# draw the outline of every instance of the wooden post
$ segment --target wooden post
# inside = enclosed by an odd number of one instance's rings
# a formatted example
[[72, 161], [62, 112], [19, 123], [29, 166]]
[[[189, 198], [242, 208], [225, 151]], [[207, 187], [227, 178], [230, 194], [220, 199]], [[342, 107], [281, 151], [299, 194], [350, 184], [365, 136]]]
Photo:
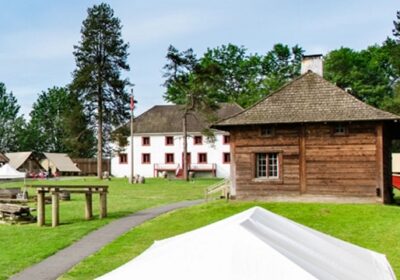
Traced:
[[45, 195], [44, 197], [45, 191], [42, 189], [37, 189], [37, 214], [38, 212], [37, 219], [37, 225], [39, 226], [43, 226], [45, 223]]
[[52, 193], [52, 227], [55, 227], [59, 225], [59, 189], [57, 188], [56, 187]]
[[107, 191], [103, 189], [104, 190], [100, 191], [100, 218], [104, 218], [107, 217]]
[[305, 193], [307, 190], [306, 169], [306, 128], [304, 124], [300, 126], [299, 145], [299, 169], [300, 175], [299, 173], [300, 179], [300, 193]]
[[92, 193], [90, 188], [89, 191], [86, 193], [85, 194], [86, 205], [85, 208], [85, 219], [88, 220], [92, 219], [93, 215], [92, 206]]

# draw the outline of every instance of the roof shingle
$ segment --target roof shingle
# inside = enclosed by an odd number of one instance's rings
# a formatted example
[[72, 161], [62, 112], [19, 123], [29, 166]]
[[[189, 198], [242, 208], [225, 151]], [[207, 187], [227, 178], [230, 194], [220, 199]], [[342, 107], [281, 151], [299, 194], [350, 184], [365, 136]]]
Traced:
[[[179, 105], [156, 105], [136, 118], [134, 122], [134, 133], [165, 133], [182, 132], [182, 124], [183, 106]], [[221, 103], [220, 107], [217, 111], [217, 120], [227, 118], [244, 110], [238, 105], [234, 103]], [[198, 114], [188, 116], [187, 124], [188, 126], [188, 132], [200, 132], [210, 125], [205, 120], [205, 119]]]
[[313, 72], [309, 71], [286, 85], [277, 91], [263, 99], [251, 107], [231, 117], [220, 121], [214, 126], [215, 128], [227, 126], [255, 124], [297, 123], [312, 122], [326, 122], [357, 121], [400, 120], [400, 116], [375, 108], [363, 102], [329, 82]]

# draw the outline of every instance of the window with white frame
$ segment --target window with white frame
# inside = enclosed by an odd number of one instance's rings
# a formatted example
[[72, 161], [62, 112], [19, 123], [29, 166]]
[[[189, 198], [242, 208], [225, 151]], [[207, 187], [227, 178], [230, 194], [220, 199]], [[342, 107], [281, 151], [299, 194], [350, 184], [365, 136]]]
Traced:
[[257, 153], [255, 158], [256, 160], [256, 177], [259, 178], [277, 179], [279, 176], [279, 158], [278, 153]]

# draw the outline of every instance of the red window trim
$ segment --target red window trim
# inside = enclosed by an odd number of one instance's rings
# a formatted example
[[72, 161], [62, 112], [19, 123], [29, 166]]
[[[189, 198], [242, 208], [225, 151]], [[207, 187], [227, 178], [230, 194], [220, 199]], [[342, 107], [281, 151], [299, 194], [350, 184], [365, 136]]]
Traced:
[[[223, 164], [230, 164], [231, 162], [231, 153], [229, 152], [223, 152], [222, 154]], [[225, 155], [228, 154], [229, 154], [229, 161], [226, 161], [225, 159]]]
[[[175, 162], [175, 160], [174, 153], [165, 153], [165, 164], [174, 164]], [[168, 161], [168, 155], [172, 155], [172, 159], [173, 159], [172, 161]]]
[[[200, 163], [204, 164], [208, 163], [208, 158], [207, 153], [198, 153], [198, 156], [197, 161], [200, 165]], [[200, 155], [205, 155], [205, 159], [207, 159], [203, 162], [204, 161], [200, 161]]]
[[[142, 153], [142, 164], [151, 164], [151, 154], [149, 153]], [[147, 162], [144, 161], [145, 154], [146, 155], [150, 156], [149, 157], [149, 161]]]
[[[142, 146], [150, 146], [151, 142], [150, 141], [150, 137], [146, 136], [142, 136]], [[144, 139], [148, 139], [148, 144], [146, 144], [144, 143]]]
[[[223, 144], [230, 144], [230, 139], [230, 135], [223, 135]], [[229, 140], [227, 142], [226, 139], [227, 137]]]
[[[201, 136], [194, 136], [193, 139], [193, 145], [202, 145], [203, 143], [203, 137]], [[196, 143], [196, 138], [199, 137], [200, 137], [201, 140], [200, 143]]]
[[[128, 164], [128, 157], [127, 153], [120, 153], [119, 156], [119, 164]], [[121, 157], [123, 154], [126, 158], [126, 161], [122, 162], [124, 161], [121, 161]]]
[[[174, 144], [174, 137], [172, 136], [165, 136], [165, 145], [168, 146], [173, 146]], [[167, 139], [170, 138], [172, 139], [172, 143], [170, 144], [169, 145]]]

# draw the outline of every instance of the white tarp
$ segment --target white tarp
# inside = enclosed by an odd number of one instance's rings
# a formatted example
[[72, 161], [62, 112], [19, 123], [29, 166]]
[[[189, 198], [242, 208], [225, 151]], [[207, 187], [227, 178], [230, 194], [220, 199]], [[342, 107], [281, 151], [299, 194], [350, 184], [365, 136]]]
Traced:
[[9, 164], [5, 164], [1, 167], [0, 168], [0, 179], [10, 179], [25, 178], [25, 174], [24, 172], [20, 172], [18, 171]]
[[400, 173], [400, 153], [392, 153], [392, 172], [396, 173]]
[[151, 247], [139, 256], [113, 271], [98, 278], [102, 280], [109, 279], [139, 279], [144, 280], [153, 279], [173, 280], [202, 279], [234, 280], [297, 279], [328, 279], [365, 280], [396, 279], [385, 255], [374, 252], [340, 240], [296, 223], [259, 207], [255, 207], [226, 219], [193, 231], [154, 243]]

